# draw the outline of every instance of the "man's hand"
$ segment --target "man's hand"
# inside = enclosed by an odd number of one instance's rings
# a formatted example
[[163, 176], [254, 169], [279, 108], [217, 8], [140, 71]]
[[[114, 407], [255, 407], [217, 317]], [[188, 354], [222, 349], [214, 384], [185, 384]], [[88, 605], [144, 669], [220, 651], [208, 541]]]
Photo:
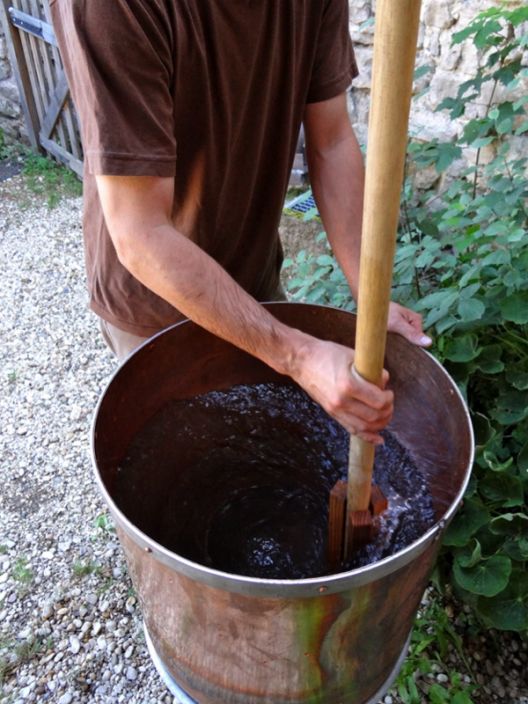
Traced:
[[388, 327], [388, 331], [398, 333], [417, 346], [426, 347], [430, 346], [432, 342], [431, 338], [424, 333], [422, 325], [422, 316], [419, 314], [392, 301], [389, 306]]
[[[310, 395], [317, 402], [352, 434], [356, 434], [365, 440], [380, 445], [383, 441], [378, 432], [389, 423], [393, 412], [393, 392], [378, 387], [365, 381], [353, 371], [354, 353], [352, 349], [335, 343], [323, 341], [307, 336], [307, 341], [301, 348], [291, 375]], [[382, 383], [384, 388], [388, 380], [388, 373], [384, 370]]]

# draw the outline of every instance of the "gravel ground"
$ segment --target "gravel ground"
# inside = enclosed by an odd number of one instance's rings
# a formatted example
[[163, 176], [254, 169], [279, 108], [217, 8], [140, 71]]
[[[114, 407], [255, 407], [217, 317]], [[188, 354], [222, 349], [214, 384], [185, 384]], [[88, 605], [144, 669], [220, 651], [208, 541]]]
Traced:
[[[54, 210], [28, 192], [20, 175], [0, 184], [0, 255], [3, 266], [0, 313], [2, 337], [0, 383], [1, 460], [0, 545], [0, 701], [12, 704], [25, 702], [163, 704], [175, 702], [164, 687], [147, 653], [139, 609], [119, 545], [93, 480], [89, 451], [89, 433], [94, 406], [116, 364], [100, 340], [94, 316], [86, 309], [80, 223], [81, 199], [64, 199]], [[481, 636], [468, 645], [468, 657], [478, 675], [479, 691], [472, 696], [476, 704], [486, 704], [498, 701], [528, 704], [528, 655], [525, 642], [515, 637]], [[388, 704], [401, 702], [394, 693], [383, 700]], [[439, 670], [433, 677], [443, 683], [447, 676]]]

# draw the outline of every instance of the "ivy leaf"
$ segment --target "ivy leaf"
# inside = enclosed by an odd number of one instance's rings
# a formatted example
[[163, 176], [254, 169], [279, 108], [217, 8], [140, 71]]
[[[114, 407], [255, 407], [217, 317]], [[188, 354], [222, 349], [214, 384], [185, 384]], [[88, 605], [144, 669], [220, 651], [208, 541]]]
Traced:
[[528, 21], [528, 7], [524, 6], [525, 7], [520, 7], [508, 13], [508, 20], [515, 26], [516, 26], [524, 22]]
[[472, 333], [468, 333], [466, 334], [448, 341], [444, 353], [445, 358], [454, 362], [468, 362], [478, 357], [480, 353], [480, 349], [478, 345], [478, 339], [476, 335]]
[[417, 80], [423, 76], [426, 75], [431, 72], [433, 67], [430, 65], [423, 65], [415, 69], [414, 74], [414, 79]]
[[467, 144], [469, 147], [477, 149], [487, 146], [493, 142], [495, 138], [494, 136], [488, 136], [484, 137], [480, 137]]
[[325, 267], [329, 267], [334, 268], [336, 265], [336, 261], [333, 257], [329, 255], [323, 254], [324, 255], [319, 255], [316, 259], [316, 263], [320, 266]]
[[512, 569], [512, 564], [510, 558], [500, 555], [496, 555], [484, 560], [483, 560], [473, 567], [465, 568], [455, 561], [453, 567], [453, 573], [456, 581], [462, 588], [474, 594], [491, 597], [496, 595], [505, 589], [508, 583]]
[[505, 320], [513, 322], [517, 324], [524, 324], [528, 323], [528, 291], [520, 292], [507, 297], [501, 302], [500, 307], [501, 312]]
[[444, 172], [451, 164], [455, 159], [461, 156], [462, 152], [461, 148], [459, 146], [452, 143], [438, 143], [438, 157], [435, 166], [438, 173]]
[[499, 135], [500, 134], [501, 135], [510, 132], [513, 126], [513, 120], [511, 117], [507, 117], [498, 124], [496, 128]]
[[444, 536], [443, 544], [447, 546], [461, 547], [466, 545], [473, 535], [484, 525], [490, 522], [491, 516], [488, 510], [480, 501], [465, 498], [462, 507], [448, 527]]

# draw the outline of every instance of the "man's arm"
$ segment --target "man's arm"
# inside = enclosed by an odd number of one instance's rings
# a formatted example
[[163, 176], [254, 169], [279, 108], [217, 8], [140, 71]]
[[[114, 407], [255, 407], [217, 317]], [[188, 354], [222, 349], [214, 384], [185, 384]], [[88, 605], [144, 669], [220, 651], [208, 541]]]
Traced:
[[[323, 223], [336, 258], [346, 277], [353, 296], [357, 301], [364, 183], [363, 158], [349, 119], [346, 102], [346, 95], [342, 94], [327, 101], [306, 105], [304, 120], [307, 159], [313, 192]], [[393, 302], [390, 306], [388, 326], [390, 330], [401, 334], [417, 345], [426, 346], [431, 344], [430, 338], [423, 333], [421, 315]]]
[[249, 295], [210, 257], [194, 243], [174, 227], [171, 217], [174, 182], [172, 178], [141, 176], [97, 176], [97, 185], [107, 225], [119, 259], [132, 275], [199, 325], [257, 357], [280, 373], [289, 375], [350, 432], [374, 442], [381, 441], [378, 431], [389, 422], [393, 408], [393, 394], [352, 376], [353, 350], [343, 346], [320, 340], [283, 324], [276, 319]]

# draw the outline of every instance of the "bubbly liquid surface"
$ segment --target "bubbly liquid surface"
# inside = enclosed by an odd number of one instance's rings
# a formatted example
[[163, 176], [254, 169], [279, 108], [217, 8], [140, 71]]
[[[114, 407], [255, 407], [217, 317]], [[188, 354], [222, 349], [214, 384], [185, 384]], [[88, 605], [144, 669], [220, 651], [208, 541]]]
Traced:
[[[346, 479], [349, 440], [347, 432], [296, 386], [270, 383], [235, 387], [227, 391], [213, 392], [184, 401], [173, 401], [160, 410], [135, 437], [117, 473], [113, 495], [119, 507], [137, 527], [170, 550], [193, 561], [226, 572], [262, 578], [297, 579], [329, 574], [326, 556], [329, 492], [338, 479]], [[390, 433], [384, 431], [385, 445], [376, 450], [374, 479], [388, 499], [389, 507], [377, 520], [377, 535], [369, 545], [355, 553], [342, 569], [351, 569], [382, 559], [415, 541], [435, 523], [431, 496], [424, 478], [407, 452]]]

